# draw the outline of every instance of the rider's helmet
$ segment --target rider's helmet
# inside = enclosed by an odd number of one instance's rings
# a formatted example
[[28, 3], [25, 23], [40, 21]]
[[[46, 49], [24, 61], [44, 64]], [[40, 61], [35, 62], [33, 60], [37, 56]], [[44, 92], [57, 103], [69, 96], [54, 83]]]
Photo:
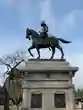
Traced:
[[42, 21], [41, 24], [41, 26], [46, 26], [46, 25], [45, 21]]

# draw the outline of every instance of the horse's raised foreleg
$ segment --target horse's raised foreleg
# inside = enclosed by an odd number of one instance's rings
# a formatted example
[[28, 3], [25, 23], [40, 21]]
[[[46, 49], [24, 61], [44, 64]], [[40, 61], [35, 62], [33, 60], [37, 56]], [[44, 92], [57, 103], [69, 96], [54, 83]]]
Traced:
[[33, 45], [32, 46], [28, 48], [28, 51], [31, 56], [34, 57], [32, 53], [31, 54], [31, 50], [35, 48]]
[[53, 46], [51, 47], [52, 51], [52, 55], [50, 59], [53, 59], [55, 52], [55, 47]]
[[57, 47], [61, 52], [62, 56], [61, 57], [62, 60], [64, 57], [64, 53], [62, 48], [59, 44]]

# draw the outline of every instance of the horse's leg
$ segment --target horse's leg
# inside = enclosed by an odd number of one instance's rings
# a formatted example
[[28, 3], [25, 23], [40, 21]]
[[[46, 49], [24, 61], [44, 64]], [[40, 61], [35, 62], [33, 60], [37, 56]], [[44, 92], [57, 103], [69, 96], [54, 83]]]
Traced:
[[57, 47], [61, 52], [62, 56], [61, 57], [62, 60], [64, 57], [64, 53], [62, 48], [59, 44]]
[[50, 52], [51, 50], [51, 48], [49, 47]]
[[52, 51], [52, 55], [50, 59], [53, 59], [55, 52], [55, 47], [53, 46], [51, 47]]
[[34, 57], [32, 53], [31, 54], [31, 50], [35, 48], [33, 45], [32, 46], [28, 48], [28, 51], [31, 56]]
[[36, 43], [35, 47], [37, 51], [38, 55], [37, 59], [40, 59], [40, 53], [39, 49], [40, 49], [38, 45]]
[[40, 52], [38, 48], [37, 49], [38, 56], [37, 59], [40, 59]]

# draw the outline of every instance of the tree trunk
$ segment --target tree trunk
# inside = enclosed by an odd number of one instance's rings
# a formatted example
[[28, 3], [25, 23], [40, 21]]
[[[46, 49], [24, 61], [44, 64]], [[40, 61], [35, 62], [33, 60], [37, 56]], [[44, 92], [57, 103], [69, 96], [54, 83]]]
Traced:
[[5, 95], [4, 106], [4, 110], [9, 110], [9, 98], [6, 88], [4, 86], [5, 91]]
[[17, 106], [17, 110], [19, 110], [19, 105], [15, 105]]

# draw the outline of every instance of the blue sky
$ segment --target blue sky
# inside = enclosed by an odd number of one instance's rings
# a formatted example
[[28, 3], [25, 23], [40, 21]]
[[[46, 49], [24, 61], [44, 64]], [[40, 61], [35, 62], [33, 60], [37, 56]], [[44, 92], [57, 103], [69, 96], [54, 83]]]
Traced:
[[[65, 39], [73, 41], [72, 42], [72, 44], [68, 44], [68, 45], [60, 43], [61, 45], [64, 49], [65, 54], [65, 58], [72, 64], [70, 65], [78, 66], [79, 68], [79, 72], [77, 72], [75, 78], [74, 77], [74, 82], [78, 88], [83, 86], [82, 76], [83, 78], [82, 60], [83, 62], [83, 48], [82, 50], [83, 36], [83, 0], [1, 0], [0, 3], [0, 56], [1, 56], [15, 52], [16, 50], [23, 49], [27, 49], [31, 45], [31, 41], [26, 40], [25, 37], [25, 31], [27, 27], [32, 28], [36, 30], [39, 30], [41, 20], [45, 20], [49, 27], [49, 33], [54, 35], [58, 37], [61, 37]], [[46, 56], [50, 57], [51, 53], [46, 49], [41, 51], [41, 57]], [[56, 57], [60, 58], [60, 54], [59, 51], [56, 51]], [[33, 52], [35, 55], [35, 57], [37, 53], [34, 50]]]

